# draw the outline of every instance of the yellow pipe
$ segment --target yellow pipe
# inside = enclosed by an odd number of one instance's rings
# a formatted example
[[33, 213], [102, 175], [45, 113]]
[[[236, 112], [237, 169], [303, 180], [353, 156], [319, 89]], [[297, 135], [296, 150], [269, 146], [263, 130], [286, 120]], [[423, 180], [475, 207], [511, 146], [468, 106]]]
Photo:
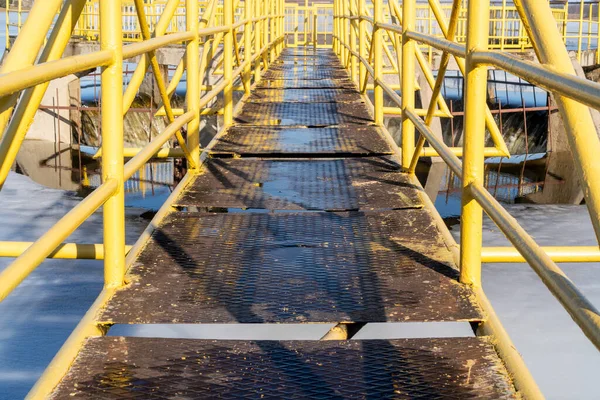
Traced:
[[517, 222], [493, 197], [480, 183], [474, 182], [466, 188], [472, 198], [480, 204], [490, 218], [499, 228], [525, 259], [552, 293], [569, 313], [573, 319], [596, 348], [600, 350], [600, 312], [585, 297], [574, 284]]
[[[247, 22], [244, 26], [244, 60], [246, 61], [251, 59], [252, 55], [252, 47], [251, 43], [252, 25], [251, 21], [253, 17], [253, 7], [252, 0], [244, 0], [244, 15]], [[242, 80], [244, 84], [245, 90], [245, 94], [248, 95], [250, 94], [250, 85], [252, 76], [251, 73], [251, 63], [247, 63], [247, 67], [244, 69]]]
[[[171, 125], [177, 126], [176, 121], [183, 124], [174, 131], [179, 132], [184, 123], [188, 123], [187, 144], [190, 150], [191, 163], [190, 168], [197, 170], [200, 165], [200, 107], [199, 103], [200, 97], [200, 77], [198, 73], [200, 66], [199, 60], [200, 56], [199, 48], [200, 44], [200, 39], [198, 33], [200, 28], [199, 19], [199, 6], [197, 0], [186, 0], [186, 29], [194, 33], [194, 39], [187, 44], [186, 53], [186, 64], [188, 72], [186, 84], [187, 84], [186, 91], [187, 117], [185, 115], [175, 120], [171, 121]], [[216, 4], [216, 0], [212, 0], [207, 8], [212, 10], [204, 13], [203, 17], [207, 15], [212, 16], [212, 11]], [[163, 100], [164, 109], [169, 112], [170, 104], [167, 96], [167, 100]], [[164, 133], [165, 141], [170, 137], [168, 126]], [[153, 151], [148, 153], [143, 157], [146, 161], [152, 157]], [[203, 27], [207, 25], [211, 20], [202, 22]], [[162, 142], [158, 147], [162, 147]], [[173, 116], [172, 110], [170, 115]]]
[[[21, 29], [10, 51], [7, 55], [0, 69], [0, 74], [5, 74], [16, 71], [22, 68], [33, 65], [45, 40], [47, 34], [60, 6], [64, 2], [61, 0], [47, 0], [34, 2], [24, 26]], [[16, 95], [4, 99], [0, 99], [0, 134], [1, 136], [11, 116], [15, 102], [18, 100]], [[57, 24], [55, 31], [60, 30], [61, 26]], [[48, 42], [47, 47], [52, 46], [53, 42]]]
[[[258, 19], [255, 23], [253, 31], [255, 36], [254, 45], [254, 53], [258, 54], [262, 46], [261, 41], [261, 30], [262, 18], [259, 22]], [[260, 79], [261, 76], [260, 71], [260, 59], [253, 65], [254, 77], [254, 82], [257, 83]], [[254, 4], [254, 15], [260, 15], [260, 6], [261, 0], [255, 0], [253, 4]]]
[[[49, 84], [45, 83], [26, 90], [22, 94], [12, 116], [6, 131], [0, 139], [0, 190], [5, 181], [17, 155], [18, 151], [35, 116]], [[70, 39], [73, 30], [85, 4], [85, 0], [73, 0], [65, 3], [60, 15], [57, 19], [55, 27], [44, 50], [40, 56], [39, 62], [55, 60], [60, 58]]]
[[[487, 68], [474, 64], [467, 55], [467, 60], [465, 80], [465, 125], [462, 185], [463, 189], [461, 217], [461, 248], [460, 281], [465, 284], [477, 286], [481, 286], [481, 264], [482, 226], [483, 218], [481, 206], [473, 197], [467, 188], [473, 184], [484, 184], [484, 158], [483, 151], [485, 140], [485, 110], [487, 95]], [[469, 0], [468, 9], [467, 47], [471, 52], [487, 49], [489, 28], [489, 0]]]
[[[483, 156], [487, 158], [488, 157], [503, 157], [503, 153], [497, 149], [492, 147], [487, 147], [483, 149]], [[439, 157], [439, 153], [434, 148], [430, 147], [423, 147], [420, 152], [420, 157]], [[464, 149], [463, 147], [450, 147], [448, 148], [456, 157], [463, 157]]]
[[[156, 37], [145, 41], [127, 45], [122, 47], [121, 54], [124, 60], [130, 59], [158, 49], [164, 47], [190, 41], [194, 39], [195, 35], [191, 32], [185, 31], [187, 32], [181, 32], [159, 37]], [[206, 35], [222, 31], [222, 28], [208, 28], [202, 31], [206, 31]]]
[[[382, 42], [382, 30], [374, 27], [372, 37], [372, 44], [374, 59], [374, 78], [375, 82], [374, 91], [374, 120], [376, 124], [381, 126], [384, 124], [383, 113], [383, 109], [384, 105], [383, 100], [383, 89], [381, 86], [380, 81], [383, 77], [382, 73], [383, 67]], [[374, 20], [377, 22], [383, 22], [383, 0], [373, 0], [374, 8]], [[414, 74], [410, 79], [414, 80]]]
[[[562, 96], [557, 96], [556, 100], [565, 126], [568, 133], [567, 136], [588, 209], [598, 240], [600, 241], [600, 143], [593, 119], [588, 108]], [[575, 75], [574, 69], [565, 47], [562, 42], [556, 25], [547, 23], [552, 14], [548, 4], [525, 0], [516, 0], [515, 3], [541, 63], [552, 66], [559, 73]]]
[[[127, 113], [131, 106], [144, 79], [150, 65], [149, 55], [145, 54], [140, 59], [125, 91], [123, 102], [124, 104], [123, 114]], [[166, 32], [176, 11], [180, 4], [180, 0], [169, 0], [165, 6], [161, 16], [155, 27], [154, 37], [158, 37], [163, 36]], [[183, 63], [179, 63], [182, 67], [181, 72], [183, 75]]]
[[[161, 71], [155, 51], [151, 51], [145, 55], [150, 61], [150, 63], [165, 111], [169, 123], [173, 122], [175, 118], [173, 114], [171, 105], [164, 78]], [[142, 39], [146, 41], [150, 41], [151, 37], [150, 29], [147, 22], [147, 18], [145, 12], [145, 5], [143, 0], [134, 0], [141, 31]], [[196, 164], [189, 150], [181, 132], [177, 131], [175, 135], [180, 146], [185, 155], [185, 157], [188, 161], [189, 168], [194, 169]], [[194, 39], [188, 43], [195, 43], [195, 49], [197, 49], [199, 44], [199, 39], [197, 33], [197, 29], [187, 29], [193, 35]], [[191, 137], [195, 133], [192, 130]], [[199, 19], [196, 16], [195, 20]], [[192, 10], [188, 11], [189, 14]]]
[[[52, 252], [46, 257], [53, 259], [79, 259], [104, 260], [104, 248], [103, 244], [91, 244], [69, 243], [62, 243]], [[22, 255], [34, 242], [0, 242], [0, 257], [16, 258]], [[131, 246], [126, 246], [125, 251], [126, 252], [130, 250]]]
[[[366, 37], [367, 31], [367, 22], [361, 19], [359, 21], [359, 57], [368, 57]], [[359, 64], [359, 87], [366, 89], [361, 92], [366, 94], [367, 78], [367, 70], [365, 64], [361, 61]], [[366, 0], [358, 0], [358, 12], [359, 16], [365, 15], [366, 11]]]
[[[197, 114], [192, 109], [182, 116], [176, 119], [147, 145], [125, 164], [124, 169], [124, 179], [127, 180], [160, 150], [163, 145], [177, 132], [187, 123], [189, 123], [197, 118]], [[190, 12], [189, 8], [186, 9]]]
[[[233, 74], [232, 76], [233, 64], [232, 56], [233, 48], [233, 31], [230, 30], [225, 33], [223, 50], [224, 56], [224, 63], [223, 67], [224, 71], [224, 81], [227, 83], [224, 89], [224, 125], [229, 127], [233, 122], [233, 92], [232, 88], [233, 84]], [[223, 12], [224, 14], [224, 25], [229, 28], [233, 23], [233, 0], [224, 0]], [[272, 22], [271, 28], [274, 29], [273, 20]]]
[[[495, 145], [498, 149], [504, 152], [506, 156], [510, 156], [510, 153], [491, 112], [486, 103], [485, 106], [485, 118], [486, 126]], [[428, 0], [432, 11], [444, 36], [446, 36], [448, 32], [448, 26], [445, 13], [440, 3], [440, 0]], [[450, 53], [455, 56], [455, 60], [460, 71], [465, 77], [466, 69], [465, 60], [461, 58], [451, 51]], [[489, 15], [488, 20], [489, 22]]]
[[[573, 247], [554, 246], [550, 247], [541, 247], [541, 249], [554, 263], [595, 263], [600, 262], [600, 250], [598, 246], [583, 246]], [[487, 263], [523, 263], [527, 262], [521, 253], [515, 247], [484, 247], [482, 250], [482, 262]]]
[[[415, 145], [414, 141], [415, 131], [415, 126], [406, 114], [406, 110], [411, 110], [415, 108], [415, 42], [405, 35], [407, 31], [411, 31], [415, 29], [416, 12], [416, 0], [403, 0], [403, 23], [402, 27], [403, 35], [402, 58], [402, 107], [403, 111], [402, 120], [402, 165], [405, 169], [410, 167]], [[377, 23], [383, 22], [376, 18]]]
[[123, 156], [123, 70], [122, 13], [121, 0], [105, 0], [100, 3], [100, 41], [102, 50], [110, 51], [115, 55], [111, 66], [103, 68], [101, 80], [101, 121], [103, 130], [102, 141], [102, 177], [104, 182], [115, 182], [117, 187], [114, 193], [106, 202], [103, 208], [105, 257], [104, 263], [105, 269], [105, 288], [116, 288], [123, 285], [125, 273], [124, 253], [125, 235]]
[[116, 180], [107, 180], [105, 183], [96, 189], [63, 217], [51, 228], [35, 242], [12, 263], [0, 273], [0, 302], [4, 300], [10, 293], [54, 251], [68, 237], [90, 216], [116, 192], [118, 186]]

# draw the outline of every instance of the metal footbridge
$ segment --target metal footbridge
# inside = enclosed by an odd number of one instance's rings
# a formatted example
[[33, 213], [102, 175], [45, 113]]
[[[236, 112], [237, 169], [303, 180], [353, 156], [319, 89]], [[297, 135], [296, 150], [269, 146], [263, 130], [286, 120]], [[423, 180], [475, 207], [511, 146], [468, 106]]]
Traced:
[[[283, 1], [258, 1], [186, 2], [186, 29], [164, 35], [181, 1], [167, 1], [153, 32], [147, 22], [144, 0], [134, 2], [141, 29], [141, 41], [123, 45], [121, 0], [103, 0], [100, 4], [100, 52], [60, 58], [87, 1], [38, 0], [33, 7], [0, 72], [1, 117], [0, 180], [4, 179], [50, 80], [95, 67], [102, 67], [103, 183], [34, 244], [2, 244], [17, 259], [0, 274], [0, 299], [4, 299], [47, 257], [104, 259], [105, 288], [31, 391], [28, 398], [135, 398], [148, 399], [181, 398], [544, 398], [487, 299], [481, 285], [481, 263], [489, 261], [528, 262], [593, 343], [600, 347], [600, 315], [554, 262], [599, 260], [598, 248], [539, 247], [483, 186], [483, 157], [507, 151], [486, 105], [487, 65], [505, 69], [556, 94], [596, 231], [600, 233], [599, 142], [588, 107], [600, 107], [600, 85], [575, 76], [558, 28], [547, 23], [553, 12], [546, 2], [527, 0], [514, 2], [541, 63], [521, 60], [518, 56], [489, 50], [490, 1], [454, 2], [448, 19], [437, 0], [429, 2], [445, 38], [414, 31], [416, 1], [386, 2], [375, 0], [370, 9], [363, 1], [334, 1], [332, 47], [319, 49], [316, 42], [288, 46]], [[125, 246], [123, 183], [153, 157], [184, 157], [189, 170], [133, 247]], [[106, 336], [114, 325], [199, 324], [230, 324], [231, 329], [244, 329], [245, 324], [318, 324], [336, 324], [322, 340], [264, 340], [213, 340]], [[144, 149], [123, 148], [123, 116], [140, 82], [133, 79], [123, 93], [123, 61], [137, 57], [141, 77], [152, 68], [163, 100], [162, 114], [171, 124]], [[414, 174], [419, 158], [439, 155], [463, 181], [461, 242], [457, 245]], [[464, 148], [449, 148], [430, 128], [433, 119], [447, 117], [439, 88], [450, 56], [463, 68], [467, 84]], [[362, 340], [349, 340], [368, 323], [468, 322], [474, 331], [471, 337]], [[416, 106], [416, 66], [425, 60], [418, 43], [443, 51], [442, 68], [431, 82], [432, 102]], [[86, 218], [103, 207], [104, 244], [63, 243]], [[155, 51], [165, 46], [185, 46], [185, 59], [171, 80], [161, 75]], [[199, 140], [201, 115], [216, 108], [223, 115], [224, 129], [203, 149]], [[483, 248], [481, 242], [484, 210], [515, 247]], [[172, 108], [171, 97], [185, 69], [187, 90], [185, 109]], [[402, 118], [402, 140], [397, 144], [385, 127], [384, 115]], [[460, 9], [467, 11], [466, 45], [454, 41]], [[207, 86], [202, 79], [213, 64], [222, 79]], [[400, 92], [384, 78], [394, 64]], [[165, 151], [164, 145], [174, 138], [179, 147]], [[384, 107], [385, 99], [398, 107]], [[238, 89], [243, 97], [234, 104]]]

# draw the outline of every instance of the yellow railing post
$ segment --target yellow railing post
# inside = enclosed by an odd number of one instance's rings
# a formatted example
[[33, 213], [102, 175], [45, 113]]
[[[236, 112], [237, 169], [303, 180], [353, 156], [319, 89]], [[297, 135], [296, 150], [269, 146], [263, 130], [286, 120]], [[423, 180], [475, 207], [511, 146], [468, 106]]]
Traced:
[[[357, 37], [356, 33], [355, 26], [358, 21], [354, 20], [349, 20], [350, 38], [350, 48], [352, 51], [350, 56], [351, 58], [351, 78], [353, 82], [357, 82], [358, 73], [357, 72], [357, 62], [360, 62], [356, 57], [353, 52], [357, 51], [356, 45]], [[352, 12], [351, 13], [352, 15], [356, 15], [356, 11], [354, 8], [354, 0], [349, 4], [349, 8]]]
[[333, 37], [332, 44], [334, 53], [338, 54], [338, 49], [339, 45], [338, 43], [337, 36], [339, 35], [338, 28], [338, 12], [337, 10], [338, 6], [338, 2], [337, 0], [333, 0]]
[[487, 50], [488, 46], [490, 0], [469, 0], [468, 5], [466, 74], [465, 101], [465, 121], [462, 192], [461, 251], [460, 279], [462, 283], [480, 286], [481, 282], [481, 268], [482, 224], [483, 214], [481, 206], [472, 196], [469, 186], [473, 184], [484, 186], [484, 155], [483, 151], [485, 144], [485, 110], [487, 95], [487, 67], [475, 65], [470, 58], [471, 52]]
[[125, 273], [125, 217], [124, 212], [123, 119], [122, 109], [123, 97], [122, 13], [120, 0], [105, 0], [100, 3], [100, 38], [101, 50], [107, 50], [113, 52], [114, 57], [111, 65], [102, 69], [101, 83], [102, 87], [101, 94], [102, 151], [102, 173], [103, 181], [114, 180], [118, 183], [115, 193], [106, 202], [103, 209], [105, 258], [104, 262], [105, 274], [105, 286], [111, 288], [123, 286]]
[[409, 38], [407, 32], [415, 30], [416, 10], [416, 0], [403, 0], [402, 30], [403, 32], [402, 39], [402, 111], [402, 166], [409, 169], [415, 145], [415, 127], [411, 120], [407, 116], [406, 111], [415, 109], [415, 64], [416, 60], [415, 53], [415, 42]]
[[318, 49], [317, 48], [318, 42], [318, 15], [317, 10], [315, 7], [315, 12], [313, 18], [314, 18], [313, 27], [313, 33], [314, 31], [313, 38], [313, 42], [314, 50]]
[[[187, 71], [186, 94], [187, 112], [194, 112], [194, 118], [188, 123], [187, 136], [187, 143], [195, 169], [200, 165], [200, 140], [199, 136], [200, 118], [199, 102], [200, 100], [199, 49], [200, 41], [198, 34], [199, 24], [199, 5], [197, 0], [186, 0], [186, 29], [194, 33], [194, 39], [187, 43], [186, 54], [186, 65]], [[203, 50], [208, 51], [208, 46]]]
[[229, 29], [224, 36], [224, 41], [223, 50], [224, 54], [223, 63], [223, 78], [226, 83], [224, 90], [224, 125], [227, 126], [231, 125], [233, 121], [233, 79], [232, 75], [233, 67], [233, 36], [235, 33], [232, 28], [233, 22], [233, 0], [224, 0], [223, 11], [223, 25]]
[[244, 0], [244, 17], [246, 21], [244, 28], [244, 60], [248, 61], [244, 73], [243, 78], [246, 82], [245, 86], [246, 94], [249, 95], [249, 91], [251, 80], [252, 75], [251, 74], [252, 63], [250, 61], [252, 58], [252, 29], [253, 7], [252, 0]]
[[[261, 36], [261, 21], [255, 22], [253, 33], [254, 31], [254, 51], [257, 55], [262, 47]], [[254, 69], [254, 78], [255, 82], [258, 82], [260, 78], [260, 63], [261, 58], [258, 56], [253, 67]], [[254, 4], [254, 14], [257, 18], [262, 16], [260, 9], [261, 0], [255, 0], [253, 4]]]
[[[269, 7], [267, 12], [269, 16], [269, 27], [268, 31], [270, 34], [268, 43], [272, 43], [276, 36], [275, 27], [276, 20], [275, 22], [275, 0], [269, 0]], [[269, 62], [271, 63], [275, 60], [276, 56], [276, 51], [275, 46], [271, 46], [269, 54], [270, 54]]]
[[[366, 58], [368, 57], [367, 46], [367, 41], [366, 37], [367, 33], [367, 21], [362, 19], [362, 18], [366, 16], [366, 0], [358, 0], [358, 14], [361, 19], [358, 20], [359, 26], [359, 52], [360, 56]], [[364, 94], [366, 91], [367, 69], [365, 64], [359, 59], [359, 86]]]
[[[383, 101], [383, 89], [379, 81], [383, 79], [383, 68], [382, 39], [383, 31], [375, 25], [373, 28], [372, 41], [374, 61], [374, 120], [377, 125], [383, 125], [384, 121], [383, 116], [384, 115], [383, 110], [384, 106]], [[374, 19], [375, 23], [383, 23], [383, 0], [373, 0], [374, 8]], [[414, 75], [409, 78], [414, 80]]]

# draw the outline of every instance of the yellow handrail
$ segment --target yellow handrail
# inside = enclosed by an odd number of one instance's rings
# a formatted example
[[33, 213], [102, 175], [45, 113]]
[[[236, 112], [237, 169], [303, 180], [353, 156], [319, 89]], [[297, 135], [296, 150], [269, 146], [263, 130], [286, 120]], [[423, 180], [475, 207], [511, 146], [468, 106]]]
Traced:
[[[16, 260], [0, 273], [0, 301], [7, 297], [46, 257], [104, 259], [105, 289], [95, 304], [103, 304], [109, 294], [124, 284], [126, 269], [141, 245], [125, 246], [124, 215], [124, 182], [156, 155], [186, 156], [190, 169], [198, 168], [202, 161], [199, 136], [200, 116], [207, 114], [224, 114], [225, 128], [233, 122], [233, 92], [239, 76], [247, 91], [251, 82], [260, 80], [260, 73], [254, 73], [256, 69], [265, 69], [278, 56], [284, 45], [284, 4], [282, 0], [270, 0], [268, 7], [261, 11], [249, 1], [224, 0], [222, 6], [215, 0], [207, 2], [195, 0], [127, 0], [54, 0], [35, 2], [24, 24], [17, 26], [21, 33], [13, 45], [0, 74], [0, 101], [4, 106], [0, 121], [0, 129], [7, 128], [0, 138], [0, 188], [4, 182], [22, 141], [51, 80], [93, 68], [102, 68], [101, 116], [103, 129], [101, 154], [103, 183], [34, 243], [0, 242], [0, 256], [17, 256]], [[143, 149], [123, 149], [123, 119], [141, 82], [134, 80], [123, 94], [123, 61], [141, 56], [136, 74], [143, 77], [151, 65], [155, 76], [169, 125]], [[29, 398], [43, 398], [48, 395], [73, 360], [79, 348], [85, 337], [103, 332], [92, 318], [85, 317], [30, 394]], [[80, 245], [62, 242], [99, 207], [103, 207], [104, 239], [102, 244]], [[186, 51], [173, 82], [166, 82], [159, 70], [155, 54], [158, 49], [173, 46], [185, 46]], [[73, 34], [100, 40], [100, 50], [88, 54], [60, 58]], [[202, 96], [205, 87], [200, 79], [209, 64], [218, 63], [218, 48], [221, 36], [224, 40], [223, 57], [223, 79]], [[187, 107], [177, 114], [171, 105], [171, 97], [185, 70], [187, 73]], [[224, 95], [224, 104], [219, 110], [208, 105], [220, 94]], [[181, 149], [163, 149], [164, 145], [175, 136]], [[34, 60], [50, 28], [52, 32], [36, 64]], [[20, 93], [21, 97], [10, 120], [1, 118], [10, 111]], [[140, 30], [123, 29], [122, 21], [134, 22]], [[149, 5], [159, 5], [163, 12], [158, 14], [150, 12]], [[234, 37], [240, 33], [245, 36], [240, 44]], [[180, 134], [183, 127], [187, 127], [187, 140]], [[51, 28], [52, 18], [58, 10], [59, 16]], [[137, 243], [148, 239], [146, 231]], [[239, 59], [236, 67], [233, 62], [234, 54]], [[132, 158], [124, 165], [125, 156]], [[137, 43], [124, 45], [129, 40]]]
[[[460, 0], [454, 0], [450, 7], [441, 5], [439, 0], [428, 0], [431, 13], [440, 25], [440, 33], [419, 29], [417, 13], [424, 9], [413, 0], [403, 0], [401, 13], [396, 13], [397, 20], [385, 21], [381, 9], [381, 0], [374, 0], [374, 17], [370, 18], [360, 0], [352, 0], [360, 14], [348, 13], [339, 4], [344, 0], [334, 0], [334, 47], [343, 64], [349, 55], [362, 65], [364, 72], [357, 83], [362, 89], [366, 84], [366, 73], [371, 73], [375, 85], [374, 118], [382, 126], [383, 92], [402, 109], [402, 147], [396, 151], [407, 171], [414, 173], [417, 160], [427, 154], [440, 156], [456, 176], [462, 177], [461, 244], [453, 247], [460, 266], [460, 281], [475, 288], [480, 304], [491, 319], [483, 324], [484, 331], [495, 336], [497, 350], [503, 356], [519, 390], [528, 398], [544, 398], [502, 327], [481, 288], [481, 265], [484, 261], [508, 262], [527, 261], [593, 344], [600, 350], [600, 314], [557, 266], [554, 260], [562, 262], [594, 260], [600, 251], [598, 247], [583, 248], [563, 247], [541, 248], [518, 224], [484, 187], [484, 158], [490, 152], [484, 147], [486, 130], [491, 116], [487, 104], [487, 65], [507, 71], [549, 91], [555, 95], [564, 121], [596, 235], [600, 237], [600, 142], [588, 107], [600, 109], [600, 84], [576, 76], [564, 41], [569, 37], [564, 26], [560, 29], [560, 20], [555, 24], [547, 23], [561, 14], [564, 21], [568, 20], [568, 4], [563, 6], [564, 14], [550, 7], [549, 2], [534, 0], [516, 0], [513, 10], [523, 32], [517, 35], [519, 46], [509, 45], [504, 34], [509, 24], [496, 18], [498, 9], [504, 16], [509, 8], [504, 0], [500, 8], [491, 6], [491, 0], [468, 0], [466, 10]], [[443, 53], [441, 65], [434, 93], [438, 92], [450, 54], [454, 56], [465, 77], [465, 118], [464, 149], [450, 148], [430, 130], [429, 124], [438, 111], [434, 96], [422, 120], [423, 111], [414, 108], [415, 45], [425, 45]], [[382, 30], [401, 36], [403, 64], [400, 95], [382, 78]], [[484, 210], [513, 244], [514, 248], [482, 248], [482, 220]], [[358, 20], [360, 24], [369, 23], [373, 32], [368, 56], [364, 44], [359, 52], [355, 51], [356, 39], [345, 34], [345, 29]], [[540, 64], [535, 64], [503, 51], [512, 48], [534, 48]], [[580, 8], [589, 7], [591, 12], [595, 3], [579, 2]], [[359, 45], [368, 36], [360, 29]], [[413, 141], [415, 129], [420, 136], [417, 145]], [[489, 27], [501, 26], [501, 35]], [[429, 150], [423, 147], [426, 141], [433, 147]], [[451, 19], [446, 21], [446, 9]], [[579, 22], [585, 14], [581, 10]], [[389, 8], [395, 9], [393, 0]]]

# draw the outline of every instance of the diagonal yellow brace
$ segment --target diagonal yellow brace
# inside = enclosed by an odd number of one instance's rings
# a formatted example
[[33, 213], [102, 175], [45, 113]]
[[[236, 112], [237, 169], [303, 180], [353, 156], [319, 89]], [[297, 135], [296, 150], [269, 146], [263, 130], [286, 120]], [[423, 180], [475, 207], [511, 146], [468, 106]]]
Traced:
[[[486, 103], [485, 112], [485, 116], [486, 126], [489, 131], [495, 146], [508, 157], [510, 157], [510, 153], [503, 138], [491, 112]], [[439, 0], [428, 0], [431, 8], [437, 21], [441, 31], [444, 36], [447, 36], [448, 32], [448, 24], [445, 13], [441, 5]], [[464, 58], [454, 57], [459, 69], [464, 76], [466, 70]]]
[[[150, 65], [148, 55], [144, 55], [140, 60], [130, 80], [127, 88], [126, 88], [123, 100], [123, 116], [129, 110], [134, 100], [146, 74]], [[154, 37], [164, 36], [179, 5], [179, 0], [169, 0], [165, 7], [161, 16], [155, 28]]]
[[[169, 99], [167, 94], [165, 82], [159, 66], [155, 51], [150, 51], [148, 55], [149, 56], [155, 78], [165, 109], [169, 123], [173, 123], [175, 119]], [[143, 39], [147, 40], [151, 39], [151, 33], [148, 25], [144, 8], [144, 0], [135, 0], [135, 4], [142, 34]], [[190, 152], [180, 129], [175, 134], [181, 148], [185, 155], [191, 169], [195, 169], [195, 163]]]

